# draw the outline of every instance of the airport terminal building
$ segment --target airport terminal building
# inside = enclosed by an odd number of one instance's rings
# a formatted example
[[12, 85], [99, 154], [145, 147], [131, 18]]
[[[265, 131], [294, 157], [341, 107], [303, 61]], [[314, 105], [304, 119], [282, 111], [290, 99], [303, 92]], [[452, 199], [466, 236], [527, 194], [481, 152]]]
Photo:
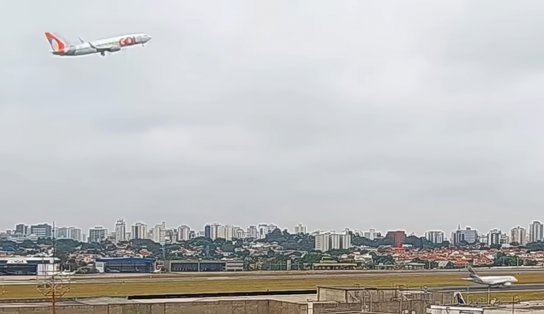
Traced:
[[96, 259], [95, 266], [99, 273], [151, 273], [155, 271], [156, 267], [156, 263], [155, 259], [148, 258], [126, 257], [120, 258], [100, 258]]
[[58, 258], [50, 257], [2, 257], [0, 260], [0, 275], [45, 275], [54, 272], [58, 271], [58, 268], [60, 261]]
[[166, 263], [166, 270], [170, 272], [211, 272], [234, 271], [244, 271], [244, 265], [243, 261], [239, 260], [171, 260]]

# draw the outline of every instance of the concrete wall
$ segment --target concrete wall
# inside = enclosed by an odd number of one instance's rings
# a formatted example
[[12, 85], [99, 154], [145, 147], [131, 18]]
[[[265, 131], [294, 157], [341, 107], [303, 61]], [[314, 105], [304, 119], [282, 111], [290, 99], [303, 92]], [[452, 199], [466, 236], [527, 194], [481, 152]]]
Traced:
[[[308, 314], [308, 305], [305, 303], [288, 302], [273, 300], [269, 300], [269, 314], [274, 314], [278, 313], [285, 314]], [[260, 312], [253, 312], [256, 313], [262, 313]], [[250, 313], [252, 312], [247, 312]]]
[[332, 313], [338, 312], [357, 311], [361, 311], [361, 304], [351, 303], [341, 303], [323, 302], [321, 303], [314, 303], [313, 306], [313, 314]]
[[[103, 305], [63, 304], [57, 306], [57, 314], [71, 314], [75, 313], [82, 314], [176, 314], [180, 313], [189, 314], [252, 314], [256, 313], [263, 314], [307, 314], [307, 305], [302, 303], [278, 301], [272, 300], [236, 300], [230, 301], [227, 300], [223, 301], [203, 301], [171, 303], [138, 303], [116, 304]], [[28, 305], [17, 307], [0, 306], [0, 314], [50, 314], [51, 310], [50, 306]]]
[[397, 289], [385, 289], [347, 287], [346, 288], [340, 287], [318, 287], [318, 301], [331, 301], [345, 303], [359, 303], [363, 300], [382, 301], [386, 301], [398, 298], [401, 292]]
[[420, 299], [416, 301], [405, 301], [401, 302], [397, 301], [372, 302], [371, 306], [368, 303], [364, 305], [360, 303], [346, 303], [324, 302], [313, 303], [313, 313], [316, 314], [354, 311], [361, 311], [364, 306], [365, 311], [369, 311], [381, 313], [401, 313], [401, 308], [404, 313], [411, 314], [422, 314], [426, 313], [426, 303]]
[[347, 290], [345, 289], [340, 289], [329, 287], [318, 287], [318, 301], [328, 301], [343, 302], [347, 302]]

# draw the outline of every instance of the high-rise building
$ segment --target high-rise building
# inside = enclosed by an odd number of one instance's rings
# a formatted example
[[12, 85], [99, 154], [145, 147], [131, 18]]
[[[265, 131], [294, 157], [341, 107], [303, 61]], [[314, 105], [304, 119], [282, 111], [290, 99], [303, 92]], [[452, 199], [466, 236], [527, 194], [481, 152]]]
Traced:
[[307, 234], [307, 228], [306, 226], [302, 224], [299, 224], [294, 227], [294, 233], [297, 234]]
[[151, 239], [155, 242], [157, 243], [164, 244], [165, 242], [166, 225], [165, 222], [163, 222], [160, 224], [155, 225], [153, 229], [152, 230], [152, 235]]
[[503, 245], [507, 245], [511, 243], [510, 238], [507, 233], [502, 233], [501, 236], [500, 244]]
[[315, 236], [315, 249], [322, 252], [326, 252], [330, 250], [330, 233], [324, 233]]
[[496, 229], [491, 229], [493, 230], [490, 230], [487, 236], [487, 245], [490, 246], [495, 245], [499, 245], [501, 242], [501, 237], [502, 233], [500, 230]]
[[527, 244], [527, 242], [526, 229], [522, 227], [518, 226], [511, 230], [511, 239], [510, 239], [512, 243], [516, 243], [523, 246]]
[[147, 225], [142, 223], [136, 223], [135, 225], [131, 226], [131, 239], [147, 239], [148, 237]]
[[190, 235], [191, 231], [190, 227], [186, 225], [183, 225], [178, 227], [177, 240], [178, 242], [182, 241], [186, 241], [190, 240]]
[[315, 249], [324, 252], [335, 249], [348, 249], [352, 246], [351, 243], [351, 233], [342, 233], [328, 232], [326, 233], [321, 233], [315, 236]]
[[374, 240], [382, 235], [374, 229], [370, 229], [369, 231], [366, 231], [362, 233], [362, 236], [370, 240]]
[[258, 239], [259, 235], [259, 232], [256, 226], [252, 225], [247, 228], [246, 237], [249, 238], [254, 239]]
[[470, 245], [475, 244], [479, 242], [479, 238], [477, 230], [474, 230], [469, 227], [467, 227], [463, 230], [459, 226], [457, 230], [452, 234], [453, 244], [457, 246], [464, 244], [468, 244]]
[[171, 243], [176, 241], [178, 237], [177, 234], [177, 230], [175, 229], [168, 229], [164, 230], [164, 239], [165, 243]]
[[15, 229], [15, 233], [21, 236], [25, 237], [29, 235], [30, 234], [29, 230], [29, 226], [24, 224], [17, 224]]
[[58, 227], [60, 228], [55, 228], [55, 238], [60, 239], [69, 239], [77, 241], [82, 241], [82, 233], [81, 229], [73, 227]]
[[391, 240], [393, 246], [396, 247], [402, 247], [406, 239], [406, 235], [405, 231], [388, 231], [385, 238]]
[[271, 233], [273, 231], [278, 228], [276, 225], [272, 224], [259, 224], [258, 227], [258, 235], [259, 239], [263, 239], [265, 238], [267, 234]]
[[217, 238], [224, 238], [225, 236], [225, 231], [224, 226], [215, 223], [210, 225], [205, 225], [204, 229], [205, 237], [215, 240]]
[[429, 241], [436, 244], [440, 244], [444, 242], [444, 232], [442, 231], [429, 231], [425, 233], [425, 238]]
[[39, 224], [37, 225], [32, 225], [30, 229], [31, 229], [30, 233], [34, 235], [38, 238], [51, 238], [52, 236], [52, 226], [48, 224]]
[[124, 220], [122, 219], [120, 219], [116, 221], [115, 226], [115, 233], [114, 235], [115, 239], [115, 243], [123, 242], [128, 240], [126, 237], [126, 224]]
[[529, 242], [535, 242], [542, 241], [544, 238], [544, 225], [539, 221], [534, 221], [530, 224], [529, 229]]
[[245, 233], [243, 229], [239, 227], [234, 227], [233, 232], [233, 239], [243, 239], [245, 237]]
[[109, 231], [101, 226], [95, 226], [94, 228], [90, 228], [89, 231], [88, 243], [98, 243], [103, 241], [107, 238], [108, 232]]
[[227, 239], [226, 238], [226, 230], [225, 226], [221, 225], [218, 225], [215, 230], [216, 230], [216, 234], [215, 238]]
[[225, 228], [225, 239], [229, 241], [233, 241], [232, 240], [234, 236], [234, 231], [235, 227], [231, 225], [226, 225]]
[[211, 225], [205, 225], [204, 230], [204, 237], [212, 239], [211, 238]]

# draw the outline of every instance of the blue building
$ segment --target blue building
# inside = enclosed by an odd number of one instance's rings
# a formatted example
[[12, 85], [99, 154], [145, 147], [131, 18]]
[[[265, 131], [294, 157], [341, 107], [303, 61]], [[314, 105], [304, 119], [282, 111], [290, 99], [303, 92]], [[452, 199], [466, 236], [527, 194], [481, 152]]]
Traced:
[[126, 257], [120, 258], [115, 257], [113, 258], [97, 258], [95, 266], [99, 272], [114, 273], [151, 273], [155, 271], [156, 267], [156, 263], [155, 259], [145, 258], [130, 257]]

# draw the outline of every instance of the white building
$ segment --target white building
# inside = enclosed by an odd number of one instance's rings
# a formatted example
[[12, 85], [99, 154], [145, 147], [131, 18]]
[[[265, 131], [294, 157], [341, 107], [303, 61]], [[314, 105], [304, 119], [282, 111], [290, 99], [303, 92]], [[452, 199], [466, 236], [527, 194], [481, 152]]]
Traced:
[[501, 245], [508, 245], [513, 241], [510, 241], [510, 236], [506, 233], [502, 233], [501, 235], [501, 239], [500, 241]]
[[348, 249], [352, 246], [351, 243], [351, 234], [347, 233], [342, 233], [329, 232], [325, 233], [322, 233], [315, 236], [315, 249], [324, 252], [335, 249]]
[[379, 232], [375, 232], [377, 231], [375, 229], [371, 229], [368, 231], [366, 231], [362, 233], [362, 236], [370, 240], [375, 240], [378, 236], [379, 238]]
[[[470, 244], [474, 244], [479, 242], [480, 238], [478, 234], [477, 230], [474, 230], [469, 227], [466, 227], [466, 229], [462, 230], [459, 225], [458, 230], [457, 230], [452, 234], [453, 244], [458, 246], [459, 245], [465, 243]], [[486, 240], [487, 242], [487, 238], [486, 236]]]
[[109, 231], [101, 226], [95, 226], [94, 228], [90, 228], [89, 231], [88, 242], [91, 243], [98, 243], [103, 241], [107, 238], [108, 232]]
[[496, 229], [491, 229], [493, 230], [490, 230], [487, 236], [487, 244], [488, 246], [497, 245], [501, 244], [501, 237], [502, 233], [500, 230]]
[[523, 246], [527, 244], [527, 242], [526, 229], [519, 226], [517, 226], [511, 230], [511, 239], [510, 239], [512, 243], [518, 243], [518, 244]]
[[302, 224], [299, 224], [294, 227], [294, 234], [307, 234], [307, 228], [306, 226]]
[[233, 239], [244, 239], [245, 237], [245, 233], [243, 229], [239, 227], [234, 227], [233, 232]]
[[257, 239], [259, 236], [259, 232], [256, 226], [255, 226], [252, 225], [247, 228], [246, 237], [248, 238]]
[[425, 233], [425, 238], [431, 242], [436, 244], [440, 244], [444, 242], [445, 236], [443, 231], [429, 231]]
[[152, 241], [157, 242], [155, 243], [165, 244], [166, 229], [166, 225], [165, 222], [163, 222], [160, 224], [155, 225], [151, 232], [151, 237]]
[[177, 241], [186, 241], [190, 240], [190, 235], [191, 231], [190, 227], [186, 225], [183, 225], [178, 227], [177, 237]]
[[131, 226], [131, 239], [147, 239], [148, 236], [147, 225], [143, 223], [136, 223], [135, 225]]
[[221, 237], [223, 235], [224, 237], [224, 228], [222, 225], [218, 224], [213, 224], [209, 227], [211, 227], [210, 232], [210, 237], [213, 241], [214, 240]]
[[258, 227], [258, 235], [259, 239], [263, 239], [265, 238], [267, 234], [271, 233], [273, 231], [278, 228], [276, 225], [272, 224], [259, 224]]
[[326, 252], [330, 250], [330, 234], [328, 233], [323, 233], [325, 234], [320, 234], [315, 236], [315, 249], [320, 251], [322, 252]]
[[58, 227], [60, 228], [55, 228], [56, 230], [54, 231], [55, 235], [55, 238], [60, 239], [69, 239], [77, 241], [82, 241], [82, 233], [81, 229], [74, 227]]
[[116, 221], [115, 225], [115, 229], [114, 233], [115, 243], [123, 242], [128, 240], [126, 237], [126, 224], [124, 220], [120, 219]]
[[544, 226], [541, 222], [537, 221], [534, 221], [530, 224], [529, 229], [529, 242], [535, 242], [542, 241], [544, 238]]

